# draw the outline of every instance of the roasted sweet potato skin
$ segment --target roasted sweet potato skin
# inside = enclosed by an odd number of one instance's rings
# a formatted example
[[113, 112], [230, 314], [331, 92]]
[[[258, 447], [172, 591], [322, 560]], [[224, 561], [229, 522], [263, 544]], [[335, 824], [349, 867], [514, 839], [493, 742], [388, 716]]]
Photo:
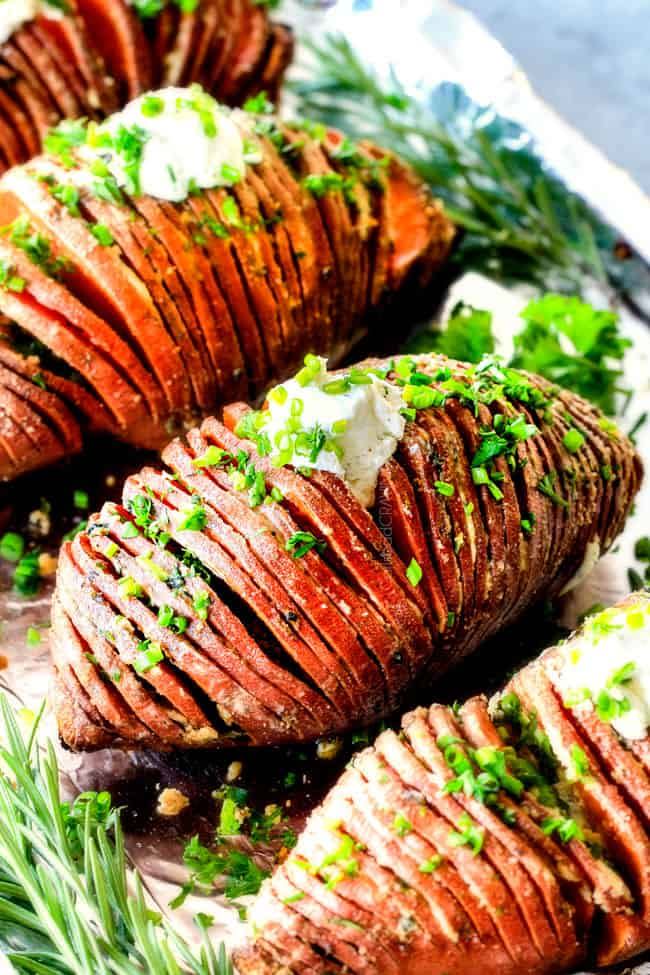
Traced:
[[19, 28], [0, 50], [0, 172], [36, 154], [48, 130], [64, 118], [83, 117], [100, 120], [149, 88], [198, 82], [218, 99], [232, 106], [263, 90], [275, 101], [294, 47], [290, 29], [271, 21], [265, 9], [250, 0], [201, 0], [193, 13], [182, 13], [173, 0], [157, 16], [141, 21], [127, 0], [67, 0], [65, 16], [50, 18], [43, 14]]
[[[336, 475], [278, 466], [236, 431], [248, 408], [236, 403], [224, 410], [224, 423], [211, 418], [163, 451], [164, 470], [147, 468], [125, 482], [122, 506], [107, 506], [63, 552], [58, 597], [73, 629], [82, 615], [84, 627], [75, 648], [55, 624], [53, 632], [55, 667], [70, 666], [91, 695], [93, 707], [102, 714], [106, 701], [101, 675], [109, 664], [99, 663], [94, 686], [87, 679], [87, 652], [126, 618], [130, 632], [116, 642], [117, 652], [132, 668], [137, 646], [155, 646], [157, 664], [135, 678], [145, 696], [168, 659], [174, 668], [155, 689], [177, 711], [175, 675], [182, 673], [187, 700], [203, 701], [200, 719], [187, 711], [187, 725], [159, 734], [159, 748], [301, 741], [363, 725], [395, 711], [412, 687], [434, 679], [541, 598], [554, 595], [566, 585], [595, 546], [604, 552], [620, 531], [641, 479], [641, 465], [631, 443], [621, 434], [601, 439], [597, 411], [574, 394], [560, 393], [536, 377], [517, 372], [508, 379], [433, 355], [404, 361], [437, 392], [450, 392], [435, 405], [415, 410], [395, 453], [380, 471], [375, 506], [368, 511]], [[513, 443], [509, 455], [495, 457], [490, 478], [473, 476], [476, 447], [511, 421], [520, 430], [525, 408], [530, 435]], [[105, 724], [105, 743], [127, 748], [140, 746], [123, 721]], [[562, 448], [562, 425], [577, 422], [586, 437], [579, 455]], [[69, 708], [59, 712], [62, 738], [84, 748], [80, 717], [69, 732]], [[299, 558], [290, 554], [299, 532], [314, 542]], [[86, 745], [94, 748], [99, 735], [91, 720]], [[239, 652], [245, 633], [248, 647], [245, 666]], [[598, 450], [598, 470], [590, 470], [592, 452]], [[397, 382], [403, 362], [387, 375]], [[602, 467], [617, 474], [615, 482], [602, 474]], [[423, 575], [413, 579], [413, 559]], [[167, 622], [167, 629], [157, 624], [158, 612]], [[607, 498], [608, 516], [600, 518]], [[120, 699], [122, 683], [112, 691]]]
[[[354, 756], [346, 772], [312, 815], [290, 856], [264, 884], [250, 915], [255, 941], [235, 955], [240, 975], [292, 975], [355, 972], [463, 975], [479, 966], [486, 975], [523, 972], [552, 973], [628, 961], [650, 948], [648, 769], [591, 705], [573, 710], [563, 702], [556, 685], [558, 651], [551, 650], [519, 672], [491, 702], [478, 695], [453, 710], [439, 705], [413, 710], [402, 719], [400, 732], [384, 731], [372, 746]], [[650, 596], [636, 593], [618, 608], [649, 614]], [[482, 788], [480, 774], [490, 767], [500, 786], [490, 797]], [[647, 742], [634, 743], [637, 754]]]
[[[335, 154], [343, 138], [333, 131], [320, 140], [299, 129], [277, 124], [268, 116], [236, 115], [245, 133], [257, 126], [261, 161], [247, 167], [245, 178], [234, 187], [208, 190], [176, 204], [143, 196], [102, 195], [81, 165], [55, 156], [40, 156], [5, 173], [0, 182], [0, 262], [12, 271], [13, 287], [0, 287], [0, 310], [30, 341], [36, 339], [63, 369], [79, 377], [99, 409], [89, 409], [87, 396], [74, 397], [81, 411], [76, 421], [82, 434], [99, 428], [138, 447], [160, 449], [171, 437], [237, 397], [252, 400], [296, 370], [307, 352], [323, 353], [336, 363], [363, 337], [410, 302], [411, 285], [431, 283], [449, 254], [455, 229], [429, 191], [397, 158], [384, 157], [380, 182], [357, 168], [349, 172]], [[47, 463], [56, 452], [19, 449], [0, 459], [0, 478], [9, 479]], [[410, 215], [408, 238], [395, 226], [394, 211]], [[354, 183], [366, 217], [342, 184]], [[379, 236], [388, 260], [374, 260]], [[47, 390], [66, 399], [60, 383], [55, 380]], [[29, 248], [29, 239], [38, 241], [39, 251]]]

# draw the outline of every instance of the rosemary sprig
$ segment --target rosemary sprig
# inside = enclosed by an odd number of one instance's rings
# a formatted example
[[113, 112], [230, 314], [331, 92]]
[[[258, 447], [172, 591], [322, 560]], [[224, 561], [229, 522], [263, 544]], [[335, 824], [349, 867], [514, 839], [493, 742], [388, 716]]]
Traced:
[[525, 280], [543, 288], [582, 293], [586, 278], [612, 283], [622, 271], [614, 253], [615, 236], [577, 195], [572, 194], [546, 167], [530, 143], [530, 138], [520, 126], [474, 104], [458, 85], [445, 84], [433, 90], [426, 101], [409, 96], [393, 72], [389, 90], [372, 69], [363, 63], [345, 37], [328, 35], [322, 42], [305, 41], [315, 64], [310, 63], [309, 80], [293, 82], [301, 113], [379, 143], [405, 157], [445, 202], [448, 213], [465, 232], [454, 257], [466, 268], [471, 266], [502, 280]]
[[232, 969], [222, 945], [217, 951], [208, 937], [209, 920], [201, 914], [196, 920], [201, 933], [201, 945], [197, 950], [180, 937], [166, 919], [149, 908], [139, 874], [129, 869], [118, 809], [113, 808], [108, 793], [84, 793], [71, 804], [63, 802], [60, 791], [58, 763], [51, 741], [43, 753], [34, 745], [40, 714], [29, 736], [24, 735], [5, 696], [0, 697], [0, 734], [4, 743], [0, 750], [0, 950], [17, 971], [39, 975], [156, 975], [231, 975]]

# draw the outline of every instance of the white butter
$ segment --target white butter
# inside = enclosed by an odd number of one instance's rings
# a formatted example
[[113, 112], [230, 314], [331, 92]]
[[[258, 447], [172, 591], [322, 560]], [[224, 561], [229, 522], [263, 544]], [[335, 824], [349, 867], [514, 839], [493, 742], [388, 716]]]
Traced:
[[[557, 679], [562, 696], [567, 706], [594, 706], [598, 712], [603, 708], [613, 716], [605, 718], [622, 737], [632, 740], [645, 738], [650, 726], [650, 599], [640, 594], [637, 602], [624, 610], [614, 609], [606, 610], [587, 621], [583, 632], [561, 648], [562, 660]], [[608, 698], [614, 699], [613, 706], [608, 703]]]
[[160, 199], [176, 202], [184, 201], [193, 189], [204, 189], [235, 184], [244, 177], [247, 162], [260, 162], [259, 151], [247, 132], [248, 120], [243, 113], [232, 111], [221, 105], [197, 85], [187, 88], [171, 87], [148, 93], [133, 100], [121, 111], [111, 116], [91, 134], [83, 153], [86, 159], [98, 158], [104, 162], [120, 187], [135, 195], [147, 195]]
[[271, 392], [261, 431], [269, 438], [272, 458], [295, 466], [328, 471], [342, 478], [362, 505], [368, 507], [372, 505], [380, 469], [395, 451], [404, 431], [406, 421], [400, 412], [404, 406], [401, 388], [373, 374], [366, 374], [367, 381], [362, 384], [348, 384], [344, 374], [329, 374], [326, 370], [326, 360], [321, 358], [319, 371], [303, 386], [295, 377]]
[[64, 15], [64, 11], [58, 6], [49, 4], [44, 0], [0, 0], [0, 44], [6, 43], [16, 31], [20, 29], [24, 24], [33, 20], [38, 16], [43, 16], [53, 19], [59, 19]]

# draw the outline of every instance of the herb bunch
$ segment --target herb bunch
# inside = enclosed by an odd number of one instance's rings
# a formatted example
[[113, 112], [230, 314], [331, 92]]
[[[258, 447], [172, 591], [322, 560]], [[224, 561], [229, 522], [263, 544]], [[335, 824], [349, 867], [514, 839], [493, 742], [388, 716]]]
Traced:
[[0, 950], [17, 972], [51, 975], [177, 975], [184, 971], [196, 975], [231, 975], [232, 969], [223, 948], [215, 950], [206, 933], [212, 919], [201, 915], [196, 919], [201, 932], [201, 946], [195, 950], [180, 937], [166, 920], [148, 906], [140, 874], [129, 869], [118, 809], [113, 808], [108, 793], [83, 793], [70, 805], [61, 799], [57, 761], [51, 741], [42, 755], [35, 745], [38, 717], [29, 736], [23, 734], [6, 696], [0, 697], [0, 804]]
[[620, 272], [620, 261], [616, 260], [614, 235], [577, 195], [572, 194], [545, 166], [530, 144], [529, 136], [517, 125], [476, 106], [458, 86], [445, 84], [434, 90], [426, 102], [409, 96], [393, 72], [389, 87], [383, 84], [373, 69], [364, 64], [345, 37], [329, 35], [319, 42], [305, 41], [313, 57], [308, 80], [293, 83], [301, 114], [375, 141], [406, 159], [444, 201], [448, 214], [465, 232], [456, 253], [456, 261], [503, 280], [526, 280], [541, 288], [581, 293], [586, 277], [610, 284]]
[[[623, 386], [623, 358], [631, 343], [619, 331], [617, 314], [608, 310], [601, 310], [575, 297], [549, 293], [528, 303], [521, 311], [522, 325], [520, 331], [514, 334], [514, 353], [509, 365], [513, 368], [542, 375], [554, 384], [569, 389], [590, 400], [609, 416], [623, 413], [632, 393]], [[435, 351], [466, 362], [478, 363], [495, 349], [491, 312], [477, 309], [461, 302], [453, 310], [444, 330], [423, 329], [407, 343], [406, 350], [415, 354]]]

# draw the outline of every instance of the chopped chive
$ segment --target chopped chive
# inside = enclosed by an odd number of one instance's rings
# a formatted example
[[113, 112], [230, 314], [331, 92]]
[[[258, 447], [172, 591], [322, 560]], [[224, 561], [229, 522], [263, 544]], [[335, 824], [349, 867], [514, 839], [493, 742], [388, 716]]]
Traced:
[[114, 242], [114, 238], [109, 228], [105, 224], [97, 223], [90, 227], [90, 231], [100, 245], [106, 247], [111, 246]]
[[73, 496], [73, 503], [75, 508], [82, 510], [87, 510], [89, 507], [89, 497], [87, 491], [75, 490]]
[[0, 557], [11, 562], [18, 562], [24, 553], [25, 543], [23, 537], [19, 534], [15, 532], [6, 532], [0, 540]]
[[417, 586], [420, 582], [423, 576], [422, 568], [416, 560], [412, 558], [406, 571], [407, 577], [412, 586]]
[[451, 497], [455, 494], [455, 490], [454, 485], [448, 482], [438, 480], [434, 482], [434, 486], [437, 492], [443, 496], [447, 497]]
[[434, 855], [420, 864], [418, 868], [419, 872], [426, 874], [434, 873], [442, 864], [444, 858], [438, 854], [434, 854]]
[[397, 833], [398, 836], [403, 837], [412, 831], [413, 827], [411, 822], [399, 811], [395, 816], [392, 825], [393, 830]]
[[210, 597], [208, 593], [203, 590], [195, 594], [193, 601], [193, 607], [198, 616], [202, 621], [207, 619], [210, 602]]
[[26, 641], [28, 645], [33, 646], [40, 644], [41, 640], [41, 635], [38, 629], [33, 626], [27, 628]]
[[291, 553], [292, 557], [296, 559], [301, 558], [314, 548], [320, 555], [326, 550], [326, 541], [317, 539], [311, 532], [302, 531], [298, 531], [291, 536], [285, 543], [285, 550]]
[[585, 444], [585, 436], [578, 430], [574, 428], [570, 428], [564, 436], [562, 441], [565, 448], [571, 453], [575, 453]]
[[136, 672], [140, 674], [146, 673], [164, 659], [164, 654], [161, 644], [158, 642], [145, 639], [139, 643], [137, 652], [133, 662], [133, 667]]

